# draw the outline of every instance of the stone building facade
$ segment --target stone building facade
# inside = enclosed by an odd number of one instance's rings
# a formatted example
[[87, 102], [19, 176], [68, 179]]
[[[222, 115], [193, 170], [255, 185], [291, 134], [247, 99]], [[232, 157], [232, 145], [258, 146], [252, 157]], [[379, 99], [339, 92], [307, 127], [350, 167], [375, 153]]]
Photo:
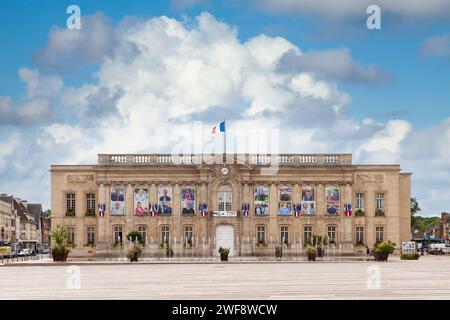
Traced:
[[343, 254], [365, 253], [365, 245], [371, 247], [378, 241], [394, 241], [399, 248], [402, 241], [410, 241], [410, 205], [411, 173], [402, 173], [399, 165], [353, 165], [351, 154], [286, 154], [273, 156], [253, 155], [231, 155], [214, 157], [202, 155], [177, 156], [160, 154], [136, 155], [110, 155], [100, 154], [96, 165], [51, 165], [51, 194], [52, 228], [63, 224], [77, 247], [72, 252], [73, 256], [98, 256], [106, 254], [119, 244], [126, 247], [128, 231], [139, 231], [146, 243], [146, 250], [153, 255], [163, 255], [162, 244], [167, 243], [174, 249], [175, 255], [216, 256], [218, 246], [229, 247], [232, 255], [248, 256], [255, 255], [273, 255], [275, 245], [284, 244], [284, 254], [301, 254], [304, 243], [314, 235], [320, 235], [329, 239], [329, 248]]

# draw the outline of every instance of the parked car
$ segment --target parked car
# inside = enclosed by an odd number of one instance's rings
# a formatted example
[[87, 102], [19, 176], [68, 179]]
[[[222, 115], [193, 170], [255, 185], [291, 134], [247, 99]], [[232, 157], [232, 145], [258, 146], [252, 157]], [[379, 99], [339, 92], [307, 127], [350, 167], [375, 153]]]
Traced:
[[27, 248], [26, 248], [19, 250], [18, 255], [21, 256], [27, 256], [31, 255], [31, 250]]
[[428, 249], [428, 253], [434, 255], [442, 255], [450, 252], [450, 248], [448, 247], [443, 243], [435, 243], [430, 245]]

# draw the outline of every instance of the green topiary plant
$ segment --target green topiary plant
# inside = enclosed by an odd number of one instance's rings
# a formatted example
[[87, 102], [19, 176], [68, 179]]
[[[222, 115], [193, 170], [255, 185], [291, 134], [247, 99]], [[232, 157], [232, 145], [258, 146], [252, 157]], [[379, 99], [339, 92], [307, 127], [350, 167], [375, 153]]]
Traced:
[[136, 239], [137, 240], [139, 244], [143, 245], [145, 244], [145, 240], [142, 236], [138, 231], [130, 231], [127, 235], [127, 239], [134, 243], [135, 243]]
[[75, 246], [69, 240], [66, 228], [61, 225], [57, 225], [55, 229], [51, 231], [52, 245], [52, 256], [54, 261], [59, 261], [64, 262], [66, 261], [71, 248]]

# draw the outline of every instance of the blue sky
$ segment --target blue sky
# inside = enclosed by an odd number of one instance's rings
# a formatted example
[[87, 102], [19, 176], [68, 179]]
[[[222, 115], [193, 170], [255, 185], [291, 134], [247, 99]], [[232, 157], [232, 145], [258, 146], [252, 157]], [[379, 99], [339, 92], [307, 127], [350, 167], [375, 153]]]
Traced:
[[[415, 155], [431, 148], [428, 144], [409, 150], [418, 141], [430, 141], [435, 147], [427, 154], [436, 161], [437, 172], [448, 174], [446, 155], [437, 147], [450, 141], [447, 120], [450, 116], [450, 5], [442, 0], [412, 1], [417, 6], [409, 6], [407, 1], [377, 1], [382, 11], [382, 30], [370, 30], [366, 29], [366, 1], [344, 0], [338, 9], [331, 3], [306, 0], [219, 1], [197, 0], [149, 1], [100, 0], [92, 1], [40, 1], [6, 0], [1, 2], [0, 21], [0, 71], [0, 107], [5, 110], [0, 116], [9, 117], [7, 121], [0, 121], [0, 138], [5, 141], [18, 138], [16, 145], [5, 143], [0, 146], [0, 177], [14, 189], [9, 191], [6, 183], [0, 184], [1, 192], [13, 192], [49, 204], [48, 192], [41, 201], [38, 194], [25, 187], [26, 181], [22, 177], [41, 177], [31, 185], [46, 187], [50, 176], [42, 173], [50, 164], [67, 161], [59, 155], [51, 154], [45, 150], [49, 138], [61, 150], [76, 152], [66, 142], [98, 138], [95, 143], [100, 147], [109, 148], [104, 133], [83, 127], [87, 116], [98, 109], [81, 115], [87, 107], [63, 98], [69, 89], [82, 91], [93, 101], [105, 103], [105, 108], [119, 109], [123, 118], [128, 88], [124, 86], [116, 92], [101, 79], [112, 72], [105, 60], [123, 61], [116, 51], [125, 38], [119, 31], [119, 26], [128, 20], [125, 34], [131, 26], [141, 27], [142, 23], [164, 15], [184, 25], [187, 30], [202, 30], [197, 21], [206, 11], [213, 19], [204, 19], [213, 29], [219, 22], [237, 30], [236, 40], [244, 47], [249, 40], [265, 34], [272, 40], [279, 36], [306, 55], [302, 59], [294, 56], [287, 67], [313, 75], [313, 81], [329, 86], [333, 97], [320, 103], [320, 109], [342, 104], [334, 122], [339, 132], [338, 122], [354, 127], [353, 131], [341, 135], [347, 150], [339, 150], [340, 141], [323, 147], [331, 151], [356, 152], [356, 159], [363, 163], [380, 160], [383, 149], [365, 147], [381, 136], [393, 135], [386, 145], [386, 162], [399, 162], [409, 171], [417, 172], [413, 193], [423, 200], [424, 214], [433, 215], [449, 209], [450, 189], [442, 185], [442, 173], [430, 178], [421, 167], [422, 155]], [[86, 55], [86, 44], [80, 43], [74, 46], [70, 62], [74, 66], [69, 70], [51, 65], [61, 63], [56, 56], [65, 50], [50, 44], [51, 30], [64, 31], [67, 17], [66, 8], [72, 4], [80, 5], [82, 17], [93, 17], [91, 21], [100, 23], [111, 41], [100, 48], [101, 52], [89, 61], [74, 61], [82, 49]], [[314, 138], [301, 145], [288, 145], [299, 152], [321, 151], [316, 141], [322, 141], [327, 124], [318, 117], [313, 117], [304, 127], [311, 131], [297, 132]], [[49, 109], [51, 117], [42, 116], [41, 120], [15, 119], [14, 109], [24, 107], [28, 103], [36, 103], [40, 111]], [[26, 159], [15, 156], [17, 145], [22, 145], [27, 152], [42, 153], [45, 160], [33, 167], [26, 164]], [[237, 110], [241, 114], [235, 121], [257, 121], [261, 115], [254, 110]], [[200, 114], [208, 123], [216, 115], [206, 103]], [[301, 108], [303, 104], [313, 107], [319, 102], [307, 100], [293, 105], [287, 103], [286, 108]], [[231, 101], [249, 105], [257, 100], [235, 96]], [[61, 138], [62, 125], [69, 125], [73, 136]], [[340, 68], [320, 65], [332, 57]], [[295, 130], [281, 116], [276, 122], [290, 130]], [[265, 42], [267, 52], [283, 44]], [[198, 113], [184, 114], [184, 119], [198, 119]], [[38, 92], [45, 87], [52, 91], [44, 95]], [[71, 112], [63, 114], [60, 110], [67, 105]], [[33, 80], [40, 84], [30, 93]], [[92, 160], [79, 157], [76, 161], [83, 163]], [[92, 92], [86, 93], [88, 85], [92, 85]], [[91, 32], [95, 29], [88, 28], [81, 32]], [[49, 57], [41, 54], [45, 49]], [[277, 64], [282, 66], [280, 55]], [[106, 98], [101, 92], [109, 92]], [[94, 16], [99, 11], [103, 16]], [[227, 99], [215, 103], [226, 103]], [[89, 137], [83, 136], [88, 131]]]

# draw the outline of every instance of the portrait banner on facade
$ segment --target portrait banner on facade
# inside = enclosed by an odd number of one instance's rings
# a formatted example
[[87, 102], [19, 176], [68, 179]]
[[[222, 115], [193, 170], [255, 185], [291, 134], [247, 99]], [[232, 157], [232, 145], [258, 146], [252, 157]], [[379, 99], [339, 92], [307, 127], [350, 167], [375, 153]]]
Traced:
[[255, 189], [254, 197], [255, 215], [268, 215], [269, 213], [269, 190], [268, 186], [257, 186]]
[[304, 215], [311, 215], [316, 214], [316, 213], [315, 190], [313, 186], [306, 186], [302, 188], [301, 195], [301, 214]]
[[139, 186], [134, 188], [134, 214], [138, 216], [147, 215], [149, 214], [149, 190], [147, 186]]
[[278, 214], [283, 215], [290, 215], [292, 210], [292, 188], [288, 186], [280, 186], [278, 189]]
[[181, 202], [182, 214], [194, 214], [196, 206], [195, 205], [196, 196], [195, 193], [195, 188], [192, 186], [183, 186], [181, 190]]
[[125, 188], [122, 186], [114, 186], [111, 188], [110, 205], [110, 214], [111, 216], [118, 215], [125, 215]]
[[161, 214], [172, 214], [172, 190], [171, 186], [165, 185], [164, 186], [160, 186], [158, 189], [158, 195], [159, 209]]
[[326, 213], [332, 215], [337, 215], [339, 214], [340, 202], [340, 195], [339, 188], [334, 186], [330, 186], [325, 188], [325, 199]]

